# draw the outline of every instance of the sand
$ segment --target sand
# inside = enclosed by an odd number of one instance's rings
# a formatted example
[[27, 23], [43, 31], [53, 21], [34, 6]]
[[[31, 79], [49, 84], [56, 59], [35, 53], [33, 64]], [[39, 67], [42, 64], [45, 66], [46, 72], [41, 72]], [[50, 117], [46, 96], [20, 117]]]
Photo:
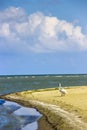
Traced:
[[7, 95], [1, 97], [10, 100], [15, 101], [22, 104], [23, 105], [30, 107], [34, 107], [41, 112], [44, 116], [39, 120], [39, 124], [38, 129], [41, 130], [86, 130], [87, 128], [87, 86], [83, 86], [79, 87], [75, 86], [76, 87], [72, 87], [64, 88], [67, 90], [68, 94], [64, 96], [62, 96], [57, 88], [47, 89], [38, 90], [28, 91], [21, 92]]

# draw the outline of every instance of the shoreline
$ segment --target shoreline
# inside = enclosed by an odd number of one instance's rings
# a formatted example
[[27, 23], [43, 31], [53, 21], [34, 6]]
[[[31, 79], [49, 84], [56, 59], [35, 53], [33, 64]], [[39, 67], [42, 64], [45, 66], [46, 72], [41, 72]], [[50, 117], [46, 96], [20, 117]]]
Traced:
[[[68, 93], [69, 92], [73, 92], [63, 97], [60, 97], [60, 93], [57, 92], [59, 91], [54, 88], [55, 89], [48, 89], [35, 91], [28, 91], [20, 92], [12, 94], [1, 96], [0, 97], [5, 99], [7, 100], [14, 101], [18, 103], [27, 107], [31, 107], [36, 108], [39, 112], [43, 114], [43, 117], [38, 121], [39, 125], [38, 126], [38, 130], [71, 130], [86, 130], [87, 128], [87, 122], [85, 121], [83, 121], [82, 115], [79, 115], [82, 113], [79, 113], [79, 107], [77, 108], [73, 102], [73, 106], [74, 105], [72, 108], [72, 104], [68, 103], [71, 101], [70, 98], [73, 100], [72, 98], [74, 94], [74, 99], [75, 98], [77, 99], [76, 95], [77, 97], [79, 92], [80, 95], [84, 94], [81, 92], [85, 92], [85, 89], [87, 89], [87, 87], [75, 87], [73, 88], [67, 88]], [[64, 100], [67, 101], [65, 104], [63, 102]], [[83, 112], [82, 109], [81, 112]], [[44, 96], [44, 100], [43, 98]], [[87, 96], [87, 93], [86, 94]], [[81, 106], [80, 107], [81, 109]]]
[[37, 119], [38, 126], [38, 130], [45, 130], [43, 129], [48, 130], [55, 130], [57, 129], [53, 128], [53, 125], [48, 121], [47, 117], [43, 112], [38, 109], [39, 108], [33, 105], [33, 104], [22, 99], [23, 100], [19, 99], [16, 99], [11, 97], [7, 97], [10, 95], [2, 95], [4, 96], [0, 96], [0, 98], [10, 101], [12, 101], [21, 105], [25, 107], [35, 108], [36, 110], [42, 114], [42, 116], [38, 121]]

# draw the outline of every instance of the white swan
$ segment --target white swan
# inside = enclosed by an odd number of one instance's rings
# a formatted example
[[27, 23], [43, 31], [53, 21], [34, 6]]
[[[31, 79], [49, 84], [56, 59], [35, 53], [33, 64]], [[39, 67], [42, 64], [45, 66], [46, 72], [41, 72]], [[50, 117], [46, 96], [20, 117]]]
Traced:
[[61, 96], [65, 96], [67, 93], [67, 91], [63, 88], [61, 87], [61, 83], [59, 83], [59, 91], [61, 94]]

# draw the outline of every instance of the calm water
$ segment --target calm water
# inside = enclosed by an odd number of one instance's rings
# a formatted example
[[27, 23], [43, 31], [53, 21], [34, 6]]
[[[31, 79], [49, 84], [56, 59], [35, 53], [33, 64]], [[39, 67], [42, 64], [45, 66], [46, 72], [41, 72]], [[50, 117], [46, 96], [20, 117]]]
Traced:
[[38, 123], [37, 122], [39, 118], [41, 118], [42, 115], [35, 109], [34, 108], [30, 108], [24, 107], [18, 104], [13, 102], [5, 101], [5, 103], [1, 104], [0, 105], [0, 130], [37, 130], [38, 126]]
[[87, 76], [86, 74], [76, 75], [72, 74], [74, 75], [70, 74], [72, 75], [69, 74], [65, 75], [60, 74], [62, 75], [27, 75], [23, 76], [25, 75], [15, 76], [17, 75], [13, 76], [0, 76], [0, 95], [4, 94], [8, 94], [9, 93], [21, 91], [26, 90], [31, 90], [35, 89], [48, 88], [58, 87], [58, 82], [60, 82], [64, 88], [66, 85], [66, 87], [73, 86], [78, 86], [87, 85]]

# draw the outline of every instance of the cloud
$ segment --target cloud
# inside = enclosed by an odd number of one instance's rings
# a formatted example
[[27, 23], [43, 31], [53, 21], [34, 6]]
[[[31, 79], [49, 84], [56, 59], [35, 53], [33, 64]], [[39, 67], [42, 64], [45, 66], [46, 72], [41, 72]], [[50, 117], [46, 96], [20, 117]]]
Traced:
[[82, 28], [81, 26], [77, 26], [72, 23], [68, 22], [65, 20], [61, 20], [56, 17], [50, 16], [45, 16], [42, 12], [38, 12], [28, 15], [23, 9], [19, 7], [19, 8], [14, 7], [10, 7], [5, 10], [0, 12], [0, 51], [7, 51], [5, 50], [11, 51], [15, 51], [22, 52], [20, 51], [27, 52], [31, 51], [36, 52], [43, 53], [48, 52], [67, 51], [82, 51], [87, 50], [87, 34], [85, 34], [82, 32]]

